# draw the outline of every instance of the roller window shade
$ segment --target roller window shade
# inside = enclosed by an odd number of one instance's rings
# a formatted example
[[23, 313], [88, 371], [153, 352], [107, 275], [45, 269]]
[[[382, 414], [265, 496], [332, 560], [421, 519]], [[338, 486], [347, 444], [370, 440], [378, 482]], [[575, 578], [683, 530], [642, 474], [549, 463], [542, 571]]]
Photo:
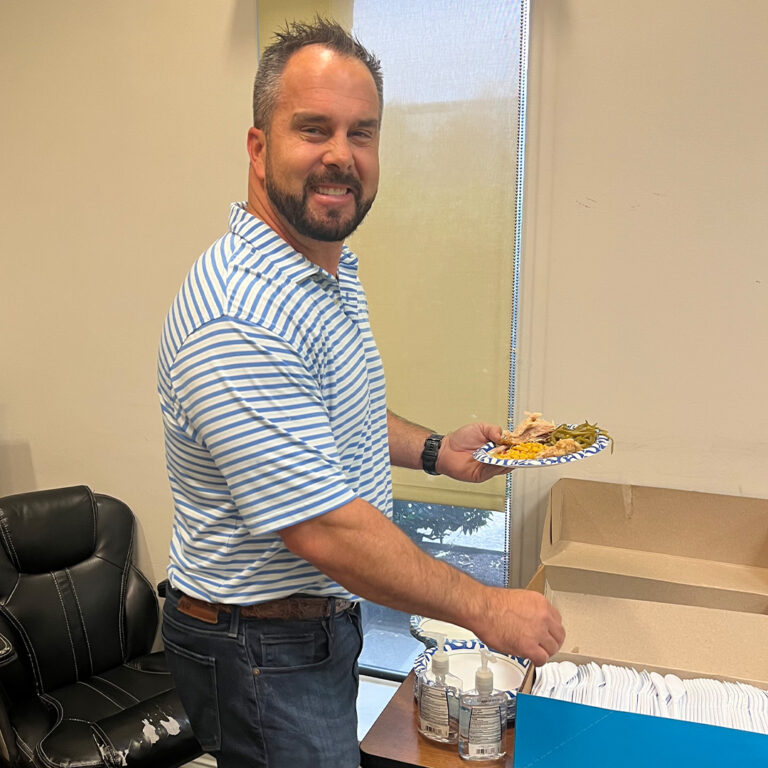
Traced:
[[[360, 273], [367, 293], [373, 330], [385, 365], [389, 408], [406, 418], [442, 432], [478, 419], [506, 426], [510, 389], [510, 331], [513, 303], [521, 7], [519, 0], [479, 0], [463, 4], [441, 0], [343, 0], [339, 2], [280, 2], [260, 0], [259, 15], [262, 45], [270, 38], [263, 32], [280, 26], [286, 18], [311, 19], [315, 13], [334, 16], [382, 60], [385, 102], [380, 150], [381, 178], [377, 200], [365, 221], [348, 242], [360, 258]], [[506, 485], [501, 477], [479, 487], [394, 467], [394, 492], [397, 499], [504, 510]]]
[[[510, 335], [513, 289], [516, 155], [518, 128], [520, 3], [500, 0], [468, 3], [355, 0], [352, 30], [383, 60], [385, 105], [381, 141], [381, 180], [378, 198], [367, 220], [349, 242], [361, 258], [361, 275], [368, 295], [373, 329], [384, 361], [390, 408], [403, 416], [443, 433], [475, 419], [506, 425], [509, 397]], [[395, 498], [490, 509], [504, 509], [505, 483], [501, 477], [480, 487], [394, 467], [393, 474]]]

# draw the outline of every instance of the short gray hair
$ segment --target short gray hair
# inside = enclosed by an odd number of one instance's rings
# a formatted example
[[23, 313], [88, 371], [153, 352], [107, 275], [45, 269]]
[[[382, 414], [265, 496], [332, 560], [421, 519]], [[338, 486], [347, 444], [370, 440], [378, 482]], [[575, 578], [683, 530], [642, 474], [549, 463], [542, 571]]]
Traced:
[[290, 57], [303, 47], [317, 44], [348, 57], [358, 59], [367, 67], [373, 78], [378, 95], [380, 114], [383, 108], [383, 81], [380, 62], [377, 57], [367, 50], [359, 41], [336, 22], [319, 16], [311, 23], [293, 21], [274, 34], [275, 40], [263, 51], [254, 83], [253, 96], [253, 126], [262, 130], [268, 131], [279, 93], [282, 75]]

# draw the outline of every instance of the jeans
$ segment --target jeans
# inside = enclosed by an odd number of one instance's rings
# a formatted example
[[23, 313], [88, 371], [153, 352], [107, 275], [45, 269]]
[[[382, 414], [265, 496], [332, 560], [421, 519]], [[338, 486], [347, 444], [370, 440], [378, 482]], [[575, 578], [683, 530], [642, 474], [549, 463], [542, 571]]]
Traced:
[[215, 757], [220, 768], [356, 768], [359, 764], [356, 705], [358, 682], [357, 659], [362, 648], [360, 604], [326, 619], [272, 620], [242, 617], [236, 609], [229, 613], [220, 613], [217, 624], [209, 624], [181, 613], [176, 609], [181, 592], [168, 588], [164, 607], [162, 632], [168, 664], [182, 702], [202, 749]]

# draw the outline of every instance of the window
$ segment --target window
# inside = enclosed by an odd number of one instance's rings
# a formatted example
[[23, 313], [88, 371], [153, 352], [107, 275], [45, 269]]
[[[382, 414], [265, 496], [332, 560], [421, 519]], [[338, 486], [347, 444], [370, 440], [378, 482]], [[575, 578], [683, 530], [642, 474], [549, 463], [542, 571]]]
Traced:
[[[518, 223], [520, 74], [523, 4], [518, 0], [478, 0], [461, 4], [445, 0], [353, 1], [352, 30], [382, 61], [385, 103], [381, 147], [381, 181], [378, 199], [368, 218], [349, 243], [361, 258], [361, 275], [368, 294], [372, 323], [387, 373], [388, 403], [395, 412], [442, 432], [473, 420], [509, 422], [512, 412], [510, 351], [516, 328], [515, 297]], [[506, 585], [508, 575], [507, 486], [503, 478], [478, 486], [394, 468], [395, 519], [422, 548], [490, 584]], [[364, 605], [365, 645], [360, 665], [371, 674], [404, 678], [423, 645], [410, 635], [410, 616], [368, 603]]]
[[[432, 556], [445, 561], [485, 583], [497, 586], [505, 586], [508, 579], [507, 521], [504, 512], [406, 501], [395, 501], [394, 519], [413, 541]], [[404, 678], [410, 670], [415, 658], [425, 647], [412, 636], [410, 628], [411, 617], [407, 614], [365, 601], [363, 605], [364, 633], [364, 647], [359, 663], [367, 673], [396, 679]]]

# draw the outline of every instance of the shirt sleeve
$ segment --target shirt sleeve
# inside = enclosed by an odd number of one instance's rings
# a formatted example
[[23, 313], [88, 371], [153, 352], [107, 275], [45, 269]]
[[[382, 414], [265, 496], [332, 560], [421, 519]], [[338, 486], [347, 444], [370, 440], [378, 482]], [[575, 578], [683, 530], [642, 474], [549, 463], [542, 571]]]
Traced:
[[185, 340], [170, 371], [177, 409], [174, 417], [179, 427], [208, 451], [229, 488], [233, 500], [246, 526], [254, 535], [273, 532], [333, 510], [353, 500], [356, 494], [345, 479], [319, 382], [295, 348], [272, 331], [244, 322], [224, 317], [206, 325]]

